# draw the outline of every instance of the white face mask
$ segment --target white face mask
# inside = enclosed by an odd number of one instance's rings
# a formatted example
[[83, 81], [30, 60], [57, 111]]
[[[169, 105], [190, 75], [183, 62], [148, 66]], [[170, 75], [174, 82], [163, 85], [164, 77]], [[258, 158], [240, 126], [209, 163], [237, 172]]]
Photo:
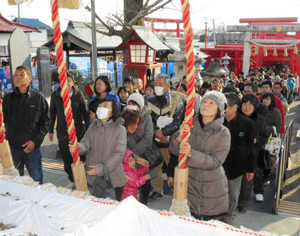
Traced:
[[98, 107], [96, 113], [97, 116], [99, 120], [105, 119], [109, 117], [108, 112], [109, 114], [110, 109], [105, 107]]
[[160, 86], [155, 86], [154, 91], [155, 89], [155, 94], [158, 96], [162, 96], [164, 94], [163, 91], [164, 88]]
[[126, 109], [135, 110], [136, 111], [137, 110], [137, 106], [132, 105], [128, 105], [124, 108]]

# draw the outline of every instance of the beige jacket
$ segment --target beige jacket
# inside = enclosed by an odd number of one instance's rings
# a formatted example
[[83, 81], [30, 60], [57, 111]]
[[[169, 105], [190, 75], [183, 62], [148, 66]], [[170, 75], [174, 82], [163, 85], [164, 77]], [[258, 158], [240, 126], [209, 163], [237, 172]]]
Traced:
[[[190, 210], [198, 215], [219, 215], [227, 212], [229, 202], [228, 195], [228, 184], [225, 172], [222, 166], [226, 158], [230, 148], [230, 133], [228, 129], [222, 125], [223, 123], [223, 117], [217, 119], [209, 123], [202, 128], [199, 121], [199, 117], [195, 116], [193, 120], [193, 127], [191, 131], [190, 142], [192, 149], [192, 157], [188, 160], [187, 165], [189, 167], [188, 198]], [[170, 152], [173, 154], [178, 156], [179, 148], [179, 144], [174, 136], [170, 144]]]

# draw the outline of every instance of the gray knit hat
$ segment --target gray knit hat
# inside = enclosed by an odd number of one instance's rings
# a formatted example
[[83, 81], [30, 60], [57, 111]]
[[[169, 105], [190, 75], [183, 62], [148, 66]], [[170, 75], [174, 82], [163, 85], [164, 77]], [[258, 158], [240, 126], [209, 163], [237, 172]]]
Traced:
[[143, 107], [144, 107], [144, 98], [141, 94], [137, 93], [133, 93], [128, 97], [127, 102], [127, 106], [129, 101], [133, 101], [137, 103], [142, 111]]
[[227, 100], [224, 94], [220, 92], [216, 91], [208, 91], [210, 92], [206, 92], [202, 98], [200, 103], [200, 107], [201, 107], [203, 102], [206, 98], [210, 98], [211, 99], [215, 102], [218, 107], [220, 111], [220, 115], [223, 116], [226, 109], [227, 101]]

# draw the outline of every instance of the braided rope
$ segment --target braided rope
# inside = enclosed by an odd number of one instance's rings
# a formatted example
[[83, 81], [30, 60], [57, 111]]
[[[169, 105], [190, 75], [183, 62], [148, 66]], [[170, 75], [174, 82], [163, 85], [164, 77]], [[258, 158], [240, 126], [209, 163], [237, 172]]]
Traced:
[[[193, 117], [194, 113], [195, 95], [195, 64], [193, 40], [193, 31], [191, 26], [190, 11], [190, 5], [188, 0], [181, 0], [183, 17], [184, 26], [185, 42], [186, 47], [187, 73], [187, 83], [188, 81], [187, 89], [188, 87], [187, 96], [187, 103], [184, 121], [188, 124], [191, 129], [192, 127]], [[186, 156], [187, 155], [180, 153], [178, 158], [179, 162], [179, 168], [186, 168]], [[184, 143], [189, 142], [190, 132], [184, 132], [182, 136], [182, 141], [181, 139], [180, 148]]]
[[3, 143], [5, 139], [5, 132], [3, 118], [2, 102], [2, 99], [0, 99], [0, 143]]
[[56, 55], [60, 84], [62, 91], [62, 96], [64, 108], [64, 112], [67, 124], [69, 137], [71, 145], [76, 148], [72, 154], [73, 162], [76, 166], [80, 163], [79, 150], [75, 127], [74, 122], [72, 110], [70, 98], [66, 80], [67, 76], [63, 50], [62, 37], [60, 26], [59, 16], [58, 9], [58, 0], [51, 0], [51, 4], [52, 22], [54, 30], [54, 38]]
[[255, 44], [257, 46], [264, 48], [286, 48], [293, 47], [300, 43], [300, 40], [295, 41], [294, 43], [282, 45], [267, 45], [255, 42], [254, 40], [249, 40], [249, 42]]

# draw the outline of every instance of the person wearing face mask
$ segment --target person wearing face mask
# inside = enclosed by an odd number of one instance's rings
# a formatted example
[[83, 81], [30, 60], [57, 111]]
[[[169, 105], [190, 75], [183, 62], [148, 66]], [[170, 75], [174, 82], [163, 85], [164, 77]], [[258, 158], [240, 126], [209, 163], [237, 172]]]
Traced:
[[43, 140], [49, 129], [50, 121], [48, 113], [48, 104], [44, 96], [39, 92], [31, 88], [30, 84], [32, 80], [32, 76], [30, 68], [24, 66], [20, 66], [16, 68], [13, 80], [15, 85], [13, 92], [6, 94], [3, 100], [3, 112], [6, 136], [9, 143], [14, 164], [22, 177], [24, 174], [24, 164], [29, 172], [30, 177], [42, 184], [43, 180], [42, 164], [41, 159], [42, 157], [39, 148]]
[[[89, 105], [90, 110], [96, 114], [96, 118], [90, 126], [84, 136], [79, 143], [79, 154], [83, 155], [89, 152], [90, 156], [87, 160], [88, 171], [86, 171], [87, 175], [87, 180], [90, 191], [93, 193], [93, 186], [97, 176], [102, 176], [104, 173], [104, 169], [103, 162], [108, 166], [109, 174], [113, 186], [114, 186], [116, 194], [116, 200], [120, 201], [125, 183], [125, 174], [122, 162], [125, 155], [127, 138], [126, 137], [126, 130], [123, 124], [125, 120], [121, 117], [119, 108], [115, 100], [111, 98], [107, 98], [101, 99], [97, 98], [91, 103]], [[73, 147], [69, 146], [72, 153]]]
[[[67, 125], [64, 112], [65, 111], [63, 103], [62, 95], [62, 91], [60, 87], [52, 93], [50, 103], [50, 116], [51, 122], [48, 136], [50, 141], [53, 141], [53, 136], [55, 123], [57, 119], [57, 124], [56, 129], [59, 149], [64, 162], [64, 171], [68, 174], [69, 182], [65, 187], [71, 189], [75, 187], [75, 185], [72, 171], [71, 166], [73, 162], [73, 159], [68, 147], [69, 143], [69, 137], [67, 129]], [[85, 103], [85, 99], [83, 93], [75, 85], [75, 79], [73, 74], [67, 72], [67, 85], [69, 89], [69, 93], [71, 102], [73, 117], [75, 125], [76, 133], [79, 142], [85, 133], [86, 127], [87, 109]], [[83, 163], [85, 160], [85, 156], [81, 156], [80, 158]]]
[[184, 118], [184, 106], [182, 102], [177, 102], [176, 99], [172, 99], [170, 88], [170, 79], [168, 75], [161, 73], [156, 76], [155, 81], [155, 88], [154, 86], [155, 96], [147, 98], [147, 105], [151, 110], [151, 115], [154, 128], [154, 133], [155, 141], [160, 150], [163, 157], [163, 162], [156, 167], [156, 177], [151, 180], [153, 191], [148, 200], [154, 200], [158, 198], [162, 197], [163, 192], [163, 188], [162, 169], [164, 162], [168, 166], [170, 158], [169, 148], [168, 150], [169, 142], [169, 136], [175, 133], [179, 128]]

